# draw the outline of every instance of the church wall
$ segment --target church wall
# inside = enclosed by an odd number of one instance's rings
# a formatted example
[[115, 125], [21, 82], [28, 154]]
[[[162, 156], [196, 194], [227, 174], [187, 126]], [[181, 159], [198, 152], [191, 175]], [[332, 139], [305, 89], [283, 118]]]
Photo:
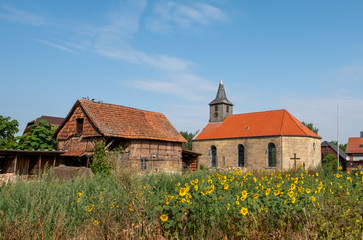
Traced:
[[200, 158], [200, 164], [210, 168], [210, 149], [212, 145], [216, 146], [217, 150], [217, 166], [220, 167], [226, 166], [231, 167], [237, 167], [238, 161], [238, 145], [241, 144], [244, 146], [245, 152], [245, 168], [250, 169], [255, 169], [268, 168], [268, 158], [267, 149], [269, 143], [274, 143], [276, 148], [276, 156], [277, 164], [275, 169], [281, 169], [281, 152], [280, 148], [281, 144], [281, 137], [258, 137], [254, 138], [225, 139], [219, 140], [211, 140], [193, 141], [193, 151], [204, 154]]
[[[283, 162], [283, 170], [292, 169], [294, 168], [294, 161], [289, 158], [294, 158], [294, 153], [296, 153], [296, 157], [301, 159], [297, 161], [297, 166], [301, 166], [304, 162], [306, 168], [312, 168], [320, 165], [321, 161], [321, 154], [320, 139], [308, 137], [286, 137], [277, 136], [273, 137], [263, 137], [247, 138], [233, 139], [211, 140], [193, 141], [193, 151], [204, 154], [200, 158], [200, 164], [210, 168], [210, 159], [211, 161], [210, 149], [213, 144], [217, 149], [217, 166], [220, 167], [226, 166], [231, 167], [237, 167], [238, 158], [237, 153], [238, 144], [242, 144], [245, 149], [245, 168], [250, 169], [272, 169], [281, 170], [281, 142], [282, 140]], [[269, 143], [274, 143], [276, 148], [276, 157], [277, 163], [275, 168], [268, 168], [268, 156], [267, 149]], [[312, 148], [315, 142], [315, 150]]]
[[[296, 153], [296, 157], [301, 159], [296, 161], [297, 167], [302, 166], [305, 162], [305, 168], [315, 168], [321, 164], [321, 143], [320, 139], [313, 138], [309, 137], [301, 137], [295, 136], [297, 137], [283, 137], [283, 163], [284, 169], [295, 169], [294, 160], [290, 159], [294, 157], [294, 153]], [[315, 149], [313, 148], [315, 143]]]

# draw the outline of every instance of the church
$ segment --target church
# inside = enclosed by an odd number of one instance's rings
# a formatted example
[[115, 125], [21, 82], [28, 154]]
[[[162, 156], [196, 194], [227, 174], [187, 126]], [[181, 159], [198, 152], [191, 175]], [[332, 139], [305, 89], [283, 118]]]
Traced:
[[210, 111], [209, 122], [200, 133], [193, 141], [193, 151], [198, 152], [202, 154], [199, 159], [199, 164], [204, 166], [213, 168], [224, 167], [235, 167], [244, 168], [250, 170], [268, 169], [275, 170], [282, 170], [295, 169], [301, 166], [305, 166], [305, 168], [313, 168], [321, 165], [321, 137], [309, 129], [286, 110], [278, 110], [238, 114], [233, 114], [233, 104], [227, 99], [223, 83], [221, 80], [218, 90], [216, 98], [209, 103]]

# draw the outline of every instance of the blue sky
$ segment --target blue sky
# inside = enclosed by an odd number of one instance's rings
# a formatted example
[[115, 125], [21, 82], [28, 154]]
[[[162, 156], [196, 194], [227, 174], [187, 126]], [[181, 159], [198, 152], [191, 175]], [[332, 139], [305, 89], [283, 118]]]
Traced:
[[28, 122], [42, 115], [65, 117], [77, 99], [88, 96], [104, 102], [111, 103], [164, 113], [178, 130], [191, 131], [201, 130], [208, 121], [209, 108], [208, 103], [215, 98], [219, 82], [223, 79], [228, 99], [234, 103], [234, 113], [242, 113], [281, 109], [286, 109], [301, 121], [310, 122], [319, 128], [319, 134], [326, 140], [336, 140], [337, 110], [339, 105], [340, 142], [347, 142], [348, 137], [357, 137], [363, 129], [363, 2], [330, 0], [280, 1], [219, 0], [199, 1], [192, 0], [178, 1], [159, 0], [151, 1], [81, 1], [47, 1], [8, 1], [0, 1], [0, 78], [2, 89], [0, 96], [0, 114], [19, 120], [21, 132]]

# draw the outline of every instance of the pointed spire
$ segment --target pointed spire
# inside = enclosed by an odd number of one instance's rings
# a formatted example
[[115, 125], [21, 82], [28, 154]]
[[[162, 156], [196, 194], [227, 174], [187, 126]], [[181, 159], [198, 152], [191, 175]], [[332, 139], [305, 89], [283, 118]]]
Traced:
[[221, 79], [218, 90], [216, 98], [211, 102], [210, 101], [209, 105], [213, 105], [223, 103], [233, 106], [233, 104], [227, 99], [223, 83], [223, 80]]

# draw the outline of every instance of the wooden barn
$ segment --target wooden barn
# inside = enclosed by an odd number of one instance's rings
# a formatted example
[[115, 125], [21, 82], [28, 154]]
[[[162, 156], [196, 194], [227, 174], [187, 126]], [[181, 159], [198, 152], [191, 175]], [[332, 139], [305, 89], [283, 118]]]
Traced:
[[[183, 165], [196, 165], [198, 156], [196, 154], [194, 161], [189, 161], [183, 164], [182, 158], [183, 154], [182, 145], [186, 141], [163, 114], [113, 104], [109, 104], [81, 99], [78, 99], [63, 122], [53, 135], [58, 141], [58, 150], [67, 152], [63, 154], [65, 164], [69, 159], [77, 159], [78, 163], [87, 166], [94, 151], [96, 141], [105, 141], [105, 150], [111, 150], [121, 146], [125, 153], [128, 165], [133, 168], [141, 171], [145, 170], [158, 171], [175, 172], [181, 170]], [[191, 153], [184, 153], [190, 157]]]

